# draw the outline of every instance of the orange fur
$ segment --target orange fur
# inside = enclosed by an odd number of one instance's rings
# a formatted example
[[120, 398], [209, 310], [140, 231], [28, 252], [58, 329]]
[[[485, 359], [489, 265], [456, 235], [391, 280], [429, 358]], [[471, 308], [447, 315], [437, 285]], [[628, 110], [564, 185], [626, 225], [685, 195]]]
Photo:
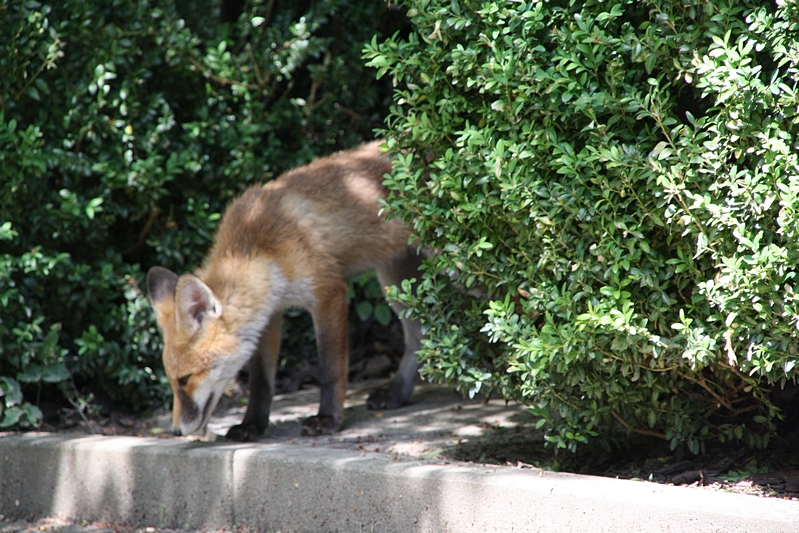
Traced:
[[[408, 244], [410, 232], [398, 219], [385, 220], [378, 200], [388, 194], [381, 182], [392, 166], [381, 154], [379, 141], [348, 151], [340, 152], [285, 173], [270, 183], [250, 188], [227, 208], [204, 268], [181, 277], [155, 266], [148, 275], [149, 294], [164, 336], [163, 362], [175, 396], [173, 420], [176, 429], [188, 434], [202, 429], [229, 380], [252, 358], [251, 391], [261, 405], [253, 407], [252, 399], [243, 423], [228, 435], [246, 441], [265, 430], [272, 393], [279, 343], [279, 315], [288, 306], [308, 308], [313, 318], [319, 346], [321, 399], [319, 415], [305, 422], [306, 433], [324, 433], [336, 430], [342, 419], [348, 360], [347, 288], [343, 278], [375, 267], [382, 281], [392, 285], [416, 271], [420, 258]], [[376, 407], [394, 407], [406, 401], [416, 377], [415, 354], [420, 336], [418, 324], [404, 319], [407, 348], [402, 375], [398, 374], [396, 390], [375, 400]]]

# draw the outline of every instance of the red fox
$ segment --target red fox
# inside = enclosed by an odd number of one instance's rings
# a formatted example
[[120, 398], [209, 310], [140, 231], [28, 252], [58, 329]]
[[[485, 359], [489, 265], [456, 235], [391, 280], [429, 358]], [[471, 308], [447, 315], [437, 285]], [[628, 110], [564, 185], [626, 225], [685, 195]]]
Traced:
[[[245, 364], [250, 363], [250, 398], [244, 420], [227, 432], [227, 439], [243, 441], [255, 440], [267, 429], [281, 336], [281, 312], [288, 307], [305, 307], [312, 316], [318, 348], [321, 396], [318, 414], [302, 421], [303, 435], [330, 434], [342, 425], [348, 366], [347, 286], [344, 278], [374, 268], [382, 286], [399, 284], [405, 279], [416, 277], [423, 256], [409, 242], [410, 230], [398, 219], [385, 220], [379, 202], [388, 193], [381, 181], [393, 167], [381, 152], [379, 140], [320, 159], [290, 171], [271, 182], [248, 189], [226, 209], [204, 267], [193, 274], [178, 275], [163, 267], [152, 267], [147, 276], [148, 291], [164, 341], [163, 362], [174, 396], [173, 431], [180, 436], [203, 431], [225, 388]], [[392, 409], [407, 403], [419, 374], [416, 353], [421, 347], [421, 327], [417, 321], [401, 318], [406, 348], [398, 371], [390, 385], [371, 394], [366, 404], [373, 409]]]

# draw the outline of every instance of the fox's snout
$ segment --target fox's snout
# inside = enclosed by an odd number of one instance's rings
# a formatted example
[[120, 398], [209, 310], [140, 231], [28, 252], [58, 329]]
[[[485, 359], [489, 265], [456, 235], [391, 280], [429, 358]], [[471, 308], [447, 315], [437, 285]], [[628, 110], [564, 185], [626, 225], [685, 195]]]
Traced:
[[177, 436], [202, 435], [206, 433], [211, 414], [218, 403], [224, 391], [224, 382], [208, 384], [208, 388], [200, 387], [201, 392], [190, 395], [180, 388], [175, 391], [175, 401], [173, 405], [173, 434]]
[[181, 390], [176, 390], [174, 397], [172, 433], [176, 436], [187, 436], [199, 430], [202, 423], [200, 416], [200, 410], [191, 397]]
[[196, 405], [192, 404], [195, 409], [190, 409], [188, 413], [184, 413], [173, 420], [172, 434], [176, 436], [188, 436], [194, 434], [199, 434], [204, 433], [207, 424], [207, 420], [202, 419], [199, 415]]

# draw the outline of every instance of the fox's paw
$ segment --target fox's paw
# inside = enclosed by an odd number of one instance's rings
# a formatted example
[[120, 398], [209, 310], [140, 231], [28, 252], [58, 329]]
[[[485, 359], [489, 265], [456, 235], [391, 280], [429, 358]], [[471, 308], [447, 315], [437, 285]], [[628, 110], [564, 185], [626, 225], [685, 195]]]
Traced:
[[339, 428], [341, 424], [341, 417], [337, 417], [322, 415], [317, 415], [302, 420], [301, 435], [306, 436], [327, 435], [335, 433]]
[[231, 427], [226, 434], [226, 439], [228, 440], [240, 442], [253, 442], [258, 440], [264, 430], [260, 429], [256, 424], [239, 424]]
[[367, 399], [367, 407], [371, 410], [387, 410], [399, 408], [406, 403], [406, 399], [392, 390], [390, 387], [376, 389]]

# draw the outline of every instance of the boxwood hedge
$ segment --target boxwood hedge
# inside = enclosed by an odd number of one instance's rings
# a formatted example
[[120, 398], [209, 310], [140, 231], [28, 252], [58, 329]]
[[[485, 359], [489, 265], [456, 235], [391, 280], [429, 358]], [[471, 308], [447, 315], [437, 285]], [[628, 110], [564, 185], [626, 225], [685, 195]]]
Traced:
[[604, 444], [629, 434], [653, 435], [698, 453], [709, 439], [766, 446], [781, 415], [770, 392], [796, 382], [799, 316], [796, 273], [799, 256], [799, 113], [799, 9], [794, 2], [747, 0], [567, 0], [519, 1], [405, 0], [414, 30], [409, 36], [373, 40], [364, 52], [370, 64], [397, 87], [386, 133], [397, 154], [390, 210], [409, 221], [422, 241], [434, 250], [417, 291], [407, 285], [396, 293], [425, 322], [428, 334], [422, 354], [425, 375], [473, 393], [486, 388], [530, 406], [554, 446], [571, 449], [592, 439]]

